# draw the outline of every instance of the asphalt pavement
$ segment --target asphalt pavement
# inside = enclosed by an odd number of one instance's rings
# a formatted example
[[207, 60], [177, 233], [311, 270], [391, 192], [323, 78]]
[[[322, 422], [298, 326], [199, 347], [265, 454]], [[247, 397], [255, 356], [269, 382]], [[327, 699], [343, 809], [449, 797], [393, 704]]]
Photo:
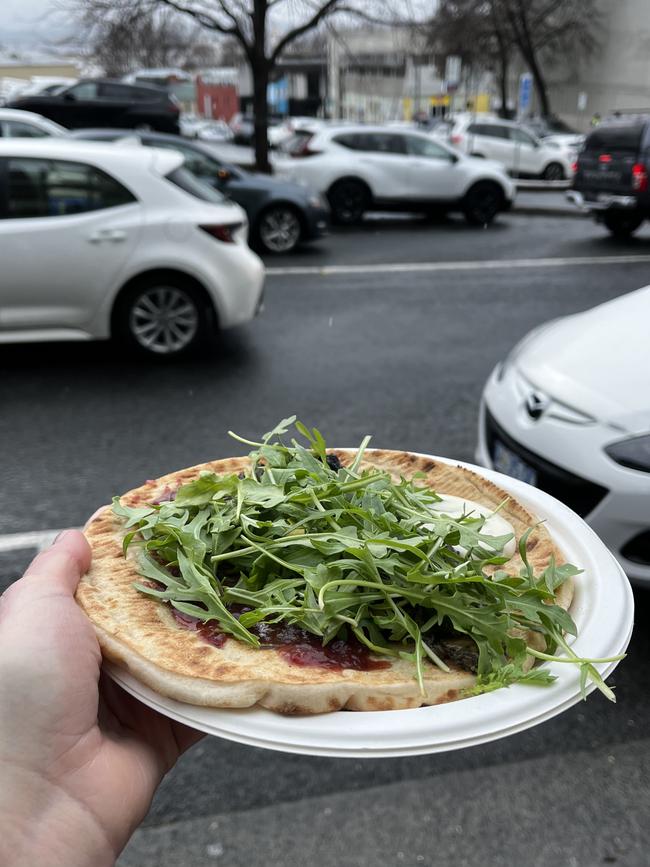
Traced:
[[[650, 231], [644, 230], [629, 245], [612, 241], [590, 221], [512, 215], [481, 231], [453, 218], [438, 224], [404, 218], [375, 218], [287, 257], [269, 259], [265, 313], [253, 323], [223, 335], [213, 350], [201, 358], [163, 365], [126, 359], [108, 343], [0, 346], [0, 437], [3, 483], [0, 493], [0, 536], [77, 525], [113, 495], [169, 470], [240, 451], [225, 433], [229, 428], [252, 437], [291, 413], [320, 428], [331, 445], [354, 445], [370, 432], [375, 446], [421, 451], [472, 461], [479, 394], [490, 370], [525, 332], [546, 319], [576, 312], [650, 283]], [[649, 864], [650, 756], [649, 590], [636, 590], [637, 622], [629, 654], [612, 679], [619, 700], [614, 706], [598, 694], [545, 724], [492, 744], [434, 756], [364, 761], [305, 757], [260, 750], [208, 737], [190, 751], [165, 780], [144, 823], [119, 861], [120, 867], [227, 865], [253, 867], [382, 867], [391, 865], [577, 867], [605, 864], [644, 867]], [[0, 575], [5, 585], [17, 575], [32, 552], [16, 550], [0, 553]]]

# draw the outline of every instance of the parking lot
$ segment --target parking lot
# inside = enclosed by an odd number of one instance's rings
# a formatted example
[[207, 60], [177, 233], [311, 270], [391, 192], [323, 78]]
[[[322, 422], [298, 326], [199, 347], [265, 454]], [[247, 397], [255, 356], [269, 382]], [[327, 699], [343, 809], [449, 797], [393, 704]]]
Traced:
[[[4, 484], [0, 490], [0, 574], [5, 587], [34, 553], [20, 544], [17, 534], [76, 526], [111, 496], [167, 471], [233, 453], [228, 428], [251, 437], [291, 413], [322, 430], [328, 443], [351, 447], [369, 432], [375, 445], [472, 460], [479, 398], [487, 374], [523, 334], [540, 322], [584, 309], [650, 283], [650, 230], [644, 229], [629, 243], [616, 242], [586, 219], [516, 213], [500, 216], [489, 229], [472, 229], [453, 217], [437, 223], [418, 218], [378, 216], [286, 257], [269, 258], [264, 313], [255, 322], [223, 334], [214, 349], [201, 357], [164, 364], [125, 358], [108, 343], [32, 344], [0, 346], [0, 432]], [[612, 706], [599, 694], [548, 723], [491, 745], [425, 757], [362, 762], [284, 755], [208, 738], [192, 749], [163, 783], [148, 817], [118, 863], [123, 867], [224, 864], [233, 867], [433, 865], [556, 865], [574, 867], [608, 864], [642, 867], [648, 863], [650, 790], [648, 590], [636, 590], [637, 622], [628, 657], [613, 677], [619, 702]]]

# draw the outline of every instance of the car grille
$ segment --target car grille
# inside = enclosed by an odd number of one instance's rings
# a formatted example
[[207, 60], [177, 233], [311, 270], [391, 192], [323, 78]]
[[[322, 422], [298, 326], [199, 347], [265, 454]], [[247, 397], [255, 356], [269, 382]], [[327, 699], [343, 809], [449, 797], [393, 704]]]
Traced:
[[494, 460], [495, 442], [498, 441], [536, 471], [537, 477], [537, 487], [562, 501], [580, 516], [584, 517], [591, 513], [607, 494], [608, 489], [587, 480], [549, 462], [527, 449], [510, 437], [497, 423], [486, 408], [485, 413], [485, 427], [488, 449], [491, 459]]

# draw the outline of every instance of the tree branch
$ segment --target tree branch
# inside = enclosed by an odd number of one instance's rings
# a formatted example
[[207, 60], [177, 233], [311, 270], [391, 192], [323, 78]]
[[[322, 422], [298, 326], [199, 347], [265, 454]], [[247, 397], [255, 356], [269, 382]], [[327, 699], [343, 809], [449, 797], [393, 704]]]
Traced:
[[269, 59], [272, 66], [284, 50], [289, 44], [318, 25], [325, 17], [334, 11], [340, 0], [327, 0], [307, 21], [291, 30], [282, 37], [271, 54]]

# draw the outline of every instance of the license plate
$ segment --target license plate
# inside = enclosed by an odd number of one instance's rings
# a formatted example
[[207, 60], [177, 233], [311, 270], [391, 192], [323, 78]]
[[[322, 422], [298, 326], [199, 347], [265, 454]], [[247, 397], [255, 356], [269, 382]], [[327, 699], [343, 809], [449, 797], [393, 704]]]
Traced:
[[537, 482], [537, 473], [535, 469], [528, 464], [501, 442], [496, 440], [494, 444], [493, 463], [494, 469], [500, 472], [531, 485], [536, 486]]

